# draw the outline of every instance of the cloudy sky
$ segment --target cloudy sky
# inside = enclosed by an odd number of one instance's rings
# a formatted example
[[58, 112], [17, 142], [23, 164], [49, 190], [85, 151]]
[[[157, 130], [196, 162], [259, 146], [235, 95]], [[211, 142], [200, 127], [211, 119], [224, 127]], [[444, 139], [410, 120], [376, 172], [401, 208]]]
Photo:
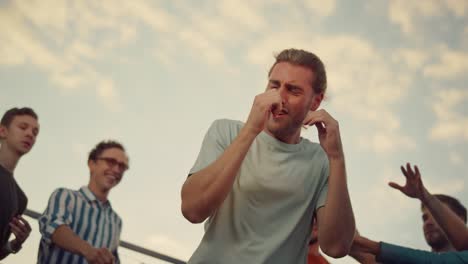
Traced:
[[[223, 118], [246, 120], [254, 97], [265, 89], [267, 71], [273, 60], [273, 55], [284, 48], [302, 48], [318, 54], [326, 64], [329, 81], [328, 96], [322, 107], [339, 120], [346, 154], [349, 186], [358, 227], [362, 234], [371, 238], [428, 250], [423, 238], [419, 204], [387, 186], [388, 181], [404, 182], [398, 166], [408, 161], [418, 164], [426, 184], [431, 191], [453, 195], [467, 205], [468, 145], [468, 0], [450, 0], [293, 1], [239, 0], [200, 1], [122, 1], [0, 0], [0, 113], [14, 106], [32, 106], [40, 116], [41, 131], [33, 151], [21, 160], [15, 176], [29, 197], [29, 209], [43, 211], [51, 192], [58, 187], [78, 188], [88, 182], [87, 152], [101, 139], [117, 139], [127, 147], [132, 167], [110, 197], [113, 205], [124, 220], [123, 239], [187, 261], [203, 234], [202, 225], [191, 225], [180, 213], [180, 188], [197, 155], [204, 134], [213, 120]], [[34, 230], [21, 253], [8, 259], [4, 263], [34, 263], [39, 237], [36, 224], [32, 219]], [[160, 263], [154, 260], [122, 250], [123, 263]], [[303, 136], [317, 141], [315, 129], [310, 129]], [[332, 263], [355, 263], [350, 258], [343, 258]]]

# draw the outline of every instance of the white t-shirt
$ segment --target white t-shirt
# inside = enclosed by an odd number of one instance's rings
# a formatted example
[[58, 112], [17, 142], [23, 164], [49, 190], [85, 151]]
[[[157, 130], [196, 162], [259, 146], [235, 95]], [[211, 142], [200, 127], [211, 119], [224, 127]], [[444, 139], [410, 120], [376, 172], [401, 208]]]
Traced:
[[[215, 263], [231, 264], [248, 263], [256, 264], [265, 263], [271, 264], [298, 263], [306, 263], [308, 243], [311, 232], [311, 224], [314, 211], [325, 204], [329, 171], [328, 158], [320, 145], [303, 138], [298, 144], [288, 144], [280, 141], [262, 131], [256, 138], [250, 148], [238, 172], [231, 191], [220, 207], [205, 223], [205, 233], [200, 244], [189, 261], [188, 264]], [[189, 174], [196, 173], [214, 162], [234, 140], [244, 124], [240, 121], [226, 120], [216, 120], [205, 136], [199, 155]]]

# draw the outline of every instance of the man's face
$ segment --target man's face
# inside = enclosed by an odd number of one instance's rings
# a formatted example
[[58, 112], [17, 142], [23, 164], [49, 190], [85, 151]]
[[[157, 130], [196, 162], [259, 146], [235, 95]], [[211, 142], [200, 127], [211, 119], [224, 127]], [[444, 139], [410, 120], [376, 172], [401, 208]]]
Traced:
[[450, 246], [450, 244], [447, 238], [444, 233], [439, 226], [430, 213], [427, 208], [423, 207], [422, 212], [423, 226], [423, 230], [424, 234], [427, 244], [431, 247], [433, 251], [438, 252]]
[[88, 164], [90, 169], [91, 176], [91, 180], [96, 186], [102, 190], [108, 191], [117, 185], [121, 180], [125, 171], [128, 169], [128, 158], [124, 151], [118, 148], [110, 148], [103, 151], [99, 156], [96, 161], [89, 160]]
[[15, 152], [19, 157], [29, 152], [35, 144], [37, 136], [39, 132], [39, 125], [37, 120], [31, 116], [27, 115], [19, 115], [14, 117], [12, 121], [8, 127], [0, 126], [0, 136], [3, 140], [3, 144], [8, 148]]
[[315, 74], [311, 70], [301, 66], [297, 66], [286, 62], [280, 62], [274, 66], [269, 77], [269, 82], [266, 90], [277, 90], [282, 98], [282, 106], [283, 110], [281, 112], [275, 111], [270, 115], [266, 126], [268, 131], [275, 135], [287, 133], [288, 134], [296, 132], [302, 125], [303, 121], [309, 110], [315, 111], [318, 107], [323, 97], [323, 94], [315, 94], [310, 83], [315, 80]]

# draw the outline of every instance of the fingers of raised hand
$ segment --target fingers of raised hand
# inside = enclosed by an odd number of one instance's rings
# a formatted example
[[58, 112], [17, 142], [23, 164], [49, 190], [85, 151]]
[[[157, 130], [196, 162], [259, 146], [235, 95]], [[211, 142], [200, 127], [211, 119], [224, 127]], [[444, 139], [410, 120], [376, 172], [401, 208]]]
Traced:
[[31, 231], [31, 227], [26, 219], [25, 220], [22, 216], [18, 216], [17, 219], [20, 224], [21, 222], [21, 227], [23, 227], [25, 231], [29, 232]]
[[401, 170], [405, 177], [409, 179], [410, 180], [414, 179], [418, 179], [420, 178], [420, 174], [419, 169], [416, 164], [414, 167], [414, 169], [412, 168], [410, 163], [407, 163], [406, 165], [406, 169], [404, 166], [401, 166]]
[[406, 178], [408, 178], [408, 174], [404, 166], [400, 166], [400, 168], [403, 174]]
[[304, 120], [304, 125], [314, 125], [318, 123], [323, 123], [324, 127], [329, 128], [338, 127], [338, 123], [326, 110], [322, 109], [315, 111], [309, 111]]
[[258, 107], [263, 111], [272, 110], [272, 108], [276, 108], [280, 111], [282, 110], [282, 106], [281, 101], [282, 103], [281, 97], [277, 91], [275, 90], [270, 90], [256, 96], [254, 101], [254, 105]]
[[415, 165], [414, 168], [415, 168], [415, 172], [417, 177], [420, 178], [420, 174], [419, 169], [417, 165]]

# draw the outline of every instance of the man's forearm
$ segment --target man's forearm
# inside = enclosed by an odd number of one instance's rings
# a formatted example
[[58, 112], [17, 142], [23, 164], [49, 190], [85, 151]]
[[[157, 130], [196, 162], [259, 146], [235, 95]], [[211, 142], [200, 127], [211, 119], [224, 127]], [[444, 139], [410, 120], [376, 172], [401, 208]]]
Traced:
[[348, 255], [357, 261], [362, 264], [377, 264], [376, 259], [375, 261], [375, 256], [369, 253], [357, 252], [352, 252]]
[[468, 250], [468, 230], [465, 224], [448, 206], [444, 204], [438, 199], [426, 190], [421, 201], [426, 208], [430, 211], [432, 215], [439, 225], [443, 230], [454, 247], [459, 251], [464, 250]]
[[376, 260], [382, 263], [390, 263], [413, 264], [418, 264], [422, 263], [433, 264], [444, 264], [448, 263], [453, 264], [460, 264], [468, 262], [468, 251], [458, 251], [444, 252], [440, 253], [418, 250], [407, 248], [386, 243], [382, 242], [381, 245], [381, 252], [376, 256]]
[[249, 132], [244, 126], [239, 134], [231, 144], [217, 160], [204, 169], [190, 176], [183, 185], [181, 193], [182, 199], [182, 212], [189, 221], [196, 223], [202, 222], [214, 212], [222, 203], [227, 196], [231, 189], [238, 171], [251, 145], [257, 134]]
[[319, 236], [320, 244], [325, 253], [329, 252], [332, 257], [342, 257], [348, 253], [352, 243], [355, 232], [355, 222], [349, 195], [346, 180], [346, 173], [344, 157], [341, 159], [330, 159], [330, 173], [328, 183], [328, 191], [326, 205], [322, 210], [324, 210], [322, 219], [319, 219]]
[[87, 242], [82, 239], [72, 231], [70, 227], [66, 225], [61, 225], [56, 229], [52, 235], [52, 242], [61, 248], [72, 253], [81, 255], [85, 256], [88, 251], [92, 249], [92, 246]]

